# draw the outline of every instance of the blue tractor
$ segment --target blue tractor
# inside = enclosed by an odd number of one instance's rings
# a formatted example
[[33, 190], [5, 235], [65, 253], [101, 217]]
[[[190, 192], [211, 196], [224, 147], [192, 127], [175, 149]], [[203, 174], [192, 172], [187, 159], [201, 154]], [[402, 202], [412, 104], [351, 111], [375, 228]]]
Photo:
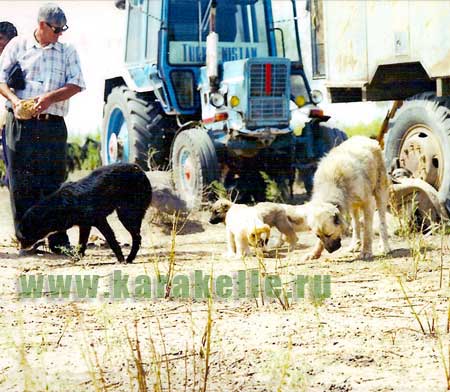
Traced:
[[[102, 135], [102, 160], [104, 164], [116, 162], [135, 162], [145, 169], [171, 169], [174, 184], [190, 208], [198, 208], [209, 184], [215, 180], [221, 181], [229, 189], [235, 189], [240, 202], [261, 201], [265, 196], [265, 184], [261, 172], [265, 173], [279, 184], [280, 189], [291, 190], [297, 169], [309, 192], [312, 185], [312, 178], [317, 160], [331, 148], [345, 139], [345, 134], [324, 124], [328, 119], [317, 106], [321, 98], [320, 92], [311, 90], [302, 65], [295, 0], [291, 0], [289, 23], [278, 28], [273, 18], [271, 0], [118, 0], [115, 5], [127, 11], [127, 26], [125, 62], [122, 74], [106, 80], [104, 95], [105, 102]], [[295, 55], [287, 59], [286, 52], [294, 48]]]

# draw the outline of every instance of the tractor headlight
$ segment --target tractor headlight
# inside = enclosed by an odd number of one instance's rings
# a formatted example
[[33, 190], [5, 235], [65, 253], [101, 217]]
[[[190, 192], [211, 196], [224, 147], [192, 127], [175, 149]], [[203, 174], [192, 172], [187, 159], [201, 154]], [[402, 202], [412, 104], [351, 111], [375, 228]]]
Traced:
[[224, 96], [221, 94], [217, 92], [210, 94], [210, 103], [217, 108], [219, 108], [223, 106], [224, 104]]
[[240, 99], [236, 96], [232, 96], [230, 100], [230, 104], [233, 108], [239, 105], [240, 101]]
[[306, 101], [304, 96], [300, 95], [296, 97], [295, 98], [295, 102], [298, 107], [301, 107], [305, 105]]
[[323, 95], [321, 91], [319, 90], [312, 90], [311, 93], [311, 98], [313, 103], [315, 104], [319, 104], [323, 99]]

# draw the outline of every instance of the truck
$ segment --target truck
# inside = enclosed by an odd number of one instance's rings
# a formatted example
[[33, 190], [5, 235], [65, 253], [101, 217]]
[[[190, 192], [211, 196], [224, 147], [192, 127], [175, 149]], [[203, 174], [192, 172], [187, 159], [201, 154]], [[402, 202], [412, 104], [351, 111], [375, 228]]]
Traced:
[[274, 20], [272, 0], [118, 0], [115, 5], [125, 10], [127, 20], [124, 63], [121, 71], [104, 81], [104, 114], [101, 138], [103, 164], [118, 162], [135, 162], [145, 170], [171, 169], [174, 186], [191, 210], [199, 207], [210, 184], [219, 180], [241, 202], [264, 201], [266, 183], [263, 173], [276, 182], [287, 198], [291, 194], [296, 172], [300, 174], [307, 190], [311, 190], [312, 178], [317, 160], [347, 136], [342, 131], [326, 124], [329, 118], [318, 105], [322, 97], [320, 91], [311, 90], [303, 65], [295, 0], [281, 1], [289, 6], [284, 19], [279, 24]]
[[450, 15], [450, 3], [446, 1], [421, 1], [416, 0], [394, 1], [334, 1], [312, 0], [311, 5], [311, 33], [316, 43], [315, 58], [325, 71], [327, 92], [332, 102], [387, 101], [393, 101], [378, 137], [383, 144], [387, 169], [402, 168], [414, 178], [426, 181], [436, 189], [441, 203], [450, 211]]

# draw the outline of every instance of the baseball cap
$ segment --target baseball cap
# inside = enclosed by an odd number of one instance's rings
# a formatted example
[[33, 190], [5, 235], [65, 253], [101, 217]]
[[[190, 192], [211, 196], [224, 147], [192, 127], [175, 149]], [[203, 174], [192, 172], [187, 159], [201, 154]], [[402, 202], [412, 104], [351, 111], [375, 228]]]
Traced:
[[63, 11], [57, 4], [52, 3], [48, 3], [40, 7], [38, 14], [38, 22], [43, 21], [49, 23], [54, 26], [62, 27], [66, 25], [66, 17]]

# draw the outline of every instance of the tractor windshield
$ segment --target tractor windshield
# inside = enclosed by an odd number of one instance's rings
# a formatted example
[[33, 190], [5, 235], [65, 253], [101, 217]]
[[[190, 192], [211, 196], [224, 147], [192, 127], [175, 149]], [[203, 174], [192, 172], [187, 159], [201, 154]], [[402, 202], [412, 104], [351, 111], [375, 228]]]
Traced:
[[[222, 62], [253, 57], [261, 57], [269, 55], [267, 32], [267, 24], [263, 0], [218, 0], [216, 11], [216, 31], [219, 37], [219, 61]], [[169, 18], [168, 22], [169, 42], [169, 63], [174, 64], [204, 64], [206, 57], [206, 37], [209, 32], [209, 16], [211, 5], [211, 0], [169, 0]]]

